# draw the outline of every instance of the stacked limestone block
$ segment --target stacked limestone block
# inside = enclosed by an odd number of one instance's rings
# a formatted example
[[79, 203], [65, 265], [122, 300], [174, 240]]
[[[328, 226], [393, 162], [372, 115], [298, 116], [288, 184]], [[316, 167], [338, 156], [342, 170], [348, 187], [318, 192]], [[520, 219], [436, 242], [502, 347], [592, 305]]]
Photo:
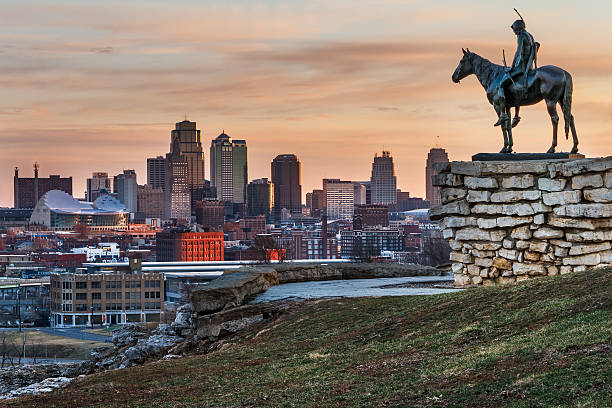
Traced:
[[442, 205], [429, 211], [430, 219], [440, 220], [440, 227], [452, 250], [450, 257], [456, 285], [491, 285], [516, 281], [538, 276], [564, 274], [573, 271], [582, 271], [598, 265], [612, 264], [612, 157], [594, 159], [500, 162], [462, 162], [440, 163], [437, 169], [439, 173], [434, 179], [434, 184], [440, 187]]

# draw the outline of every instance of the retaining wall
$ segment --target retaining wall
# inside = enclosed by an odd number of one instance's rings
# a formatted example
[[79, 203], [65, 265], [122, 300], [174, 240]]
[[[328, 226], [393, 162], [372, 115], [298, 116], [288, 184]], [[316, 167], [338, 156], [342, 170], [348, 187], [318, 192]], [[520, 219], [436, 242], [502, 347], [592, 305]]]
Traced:
[[437, 165], [438, 175], [434, 176], [434, 185], [440, 187], [442, 205], [430, 210], [430, 219], [440, 220], [440, 229], [453, 250], [450, 255], [456, 285], [491, 285], [516, 281], [538, 276], [564, 274], [573, 271], [583, 271], [591, 267], [612, 263], [612, 157], [570, 160], [489, 162], [483, 161], [441, 163]]

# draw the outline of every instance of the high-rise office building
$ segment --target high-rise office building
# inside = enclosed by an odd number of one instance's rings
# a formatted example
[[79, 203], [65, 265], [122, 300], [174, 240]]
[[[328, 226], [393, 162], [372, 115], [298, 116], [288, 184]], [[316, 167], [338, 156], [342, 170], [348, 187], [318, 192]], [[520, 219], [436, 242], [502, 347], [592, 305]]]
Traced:
[[393, 159], [388, 151], [383, 151], [381, 156], [375, 155], [372, 166], [371, 181], [371, 204], [393, 204], [397, 201], [396, 192], [396, 177], [394, 171]]
[[155, 218], [164, 219], [164, 191], [160, 188], [153, 188], [151, 185], [147, 184], [146, 185], [138, 186], [138, 196], [137, 194], [138, 212], [142, 218]]
[[165, 187], [165, 174], [167, 165], [166, 160], [163, 156], [159, 156], [154, 158], [147, 158], [147, 184], [154, 188], [160, 188], [163, 190]]
[[234, 203], [242, 204], [246, 203], [246, 192], [248, 171], [247, 170], [247, 146], [245, 140], [234, 140], [224, 132], [212, 141], [210, 151], [211, 183], [211, 187], [216, 188], [217, 195], [217, 199]]
[[205, 175], [204, 156], [200, 136], [200, 130], [196, 129], [196, 122], [185, 120], [180, 122], [176, 123], [175, 128], [171, 133], [171, 150], [174, 145], [173, 141], [178, 138], [181, 153], [186, 160], [188, 164], [187, 182], [190, 190], [201, 188], [204, 186]]
[[434, 169], [434, 164], [442, 162], [448, 162], [449, 160], [447, 153], [443, 148], [433, 148], [429, 151], [426, 163], [426, 198], [430, 203], [431, 208], [441, 205], [439, 190], [439, 187], [433, 186], [432, 178], [437, 174]]
[[106, 172], [92, 172], [92, 177], [87, 179], [86, 201], [92, 202], [96, 200], [99, 196], [105, 192], [110, 194], [111, 190], [111, 180]]
[[271, 217], [275, 194], [274, 189], [275, 185], [266, 178], [262, 178], [251, 181], [248, 185], [247, 190], [248, 214], [251, 218], [260, 215], [265, 215], [267, 222], [271, 222]]
[[301, 198], [301, 164], [297, 157], [293, 154], [283, 154], [278, 156], [271, 162], [271, 180], [274, 186], [274, 216], [276, 220], [280, 220], [280, 214], [283, 208], [289, 210], [291, 214], [301, 214], [302, 210], [301, 207], [302, 203]]
[[199, 224], [203, 227], [215, 231], [223, 230], [225, 207], [223, 202], [216, 200], [206, 199], [197, 202], [195, 207], [196, 221]]
[[367, 204], [366, 197], [366, 187], [363, 183], [359, 182], [355, 182], [353, 183], [354, 189], [354, 204], [357, 205], [363, 205]]
[[41, 197], [47, 192], [53, 190], [58, 190], [63, 191], [72, 196], [72, 177], [63, 178], [58, 175], [51, 175], [47, 178], [39, 178], [39, 166], [36, 162], [34, 165], [34, 178], [19, 178], [18, 167], [15, 167], [14, 178], [14, 208], [34, 208]]
[[138, 187], [136, 174], [134, 170], [124, 170], [122, 174], [114, 176], [113, 185], [113, 192], [117, 194], [117, 199], [122, 203], [123, 203], [128, 211], [133, 214], [137, 212], [138, 205], [137, 201], [138, 191]]
[[309, 193], [306, 194], [306, 205], [310, 210], [311, 216], [317, 218], [321, 216], [324, 208], [324, 198], [322, 189], [316, 189]]
[[166, 154], [166, 163], [164, 197], [164, 219], [177, 219], [190, 220], [191, 216], [191, 209], [190, 190], [187, 179], [189, 170], [187, 160], [182, 154], [180, 148], [180, 142], [178, 136], [176, 136], [170, 153]]
[[352, 181], [343, 181], [335, 179], [326, 179], [325, 187], [326, 195], [326, 200], [327, 216], [331, 219], [341, 219], [352, 220], [354, 212], [354, 185]]

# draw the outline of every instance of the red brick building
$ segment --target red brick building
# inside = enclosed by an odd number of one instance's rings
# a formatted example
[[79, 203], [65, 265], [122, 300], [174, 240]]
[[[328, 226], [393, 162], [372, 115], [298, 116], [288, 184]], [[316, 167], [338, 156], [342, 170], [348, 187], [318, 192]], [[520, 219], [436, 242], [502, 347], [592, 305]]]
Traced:
[[167, 231], [156, 234], [156, 247], [157, 261], [162, 262], [207, 261], [224, 261], [223, 232], [181, 232]]

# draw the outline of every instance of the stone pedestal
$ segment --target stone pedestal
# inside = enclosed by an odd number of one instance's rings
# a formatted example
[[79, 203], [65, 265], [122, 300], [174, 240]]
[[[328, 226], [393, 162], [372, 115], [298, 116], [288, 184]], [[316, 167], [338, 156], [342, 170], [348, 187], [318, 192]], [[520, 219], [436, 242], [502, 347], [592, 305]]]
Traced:
[[443, 205], [430, 209], [430, 219], [440, 220], [440, 229], [452, 248], [451, 258], [456, 285], [490, 285], [526, 279], [537, 276], [562, 274], [574, 271], [583, 271], [591, 267], [612, 263], [612, 157], [590, 159], [450, 162], [437, 164], [438, 175], [434, 177], [434, 185], [439, 186]]

